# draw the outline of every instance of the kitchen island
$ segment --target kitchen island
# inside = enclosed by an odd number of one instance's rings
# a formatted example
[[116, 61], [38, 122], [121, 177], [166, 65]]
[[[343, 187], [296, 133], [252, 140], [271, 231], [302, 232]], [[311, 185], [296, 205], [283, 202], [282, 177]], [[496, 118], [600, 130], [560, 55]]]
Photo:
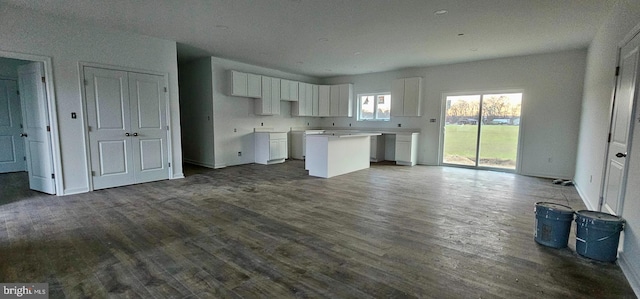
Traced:
[[382, 135], [379, 133], [334, 133], [332, 134], [322, 134], [306, 135], [306, 141], [305, 168], [309, 171], [309, 175], [318, 177], [327, 178], [363, 169], [369, 168], [370, 164], [369, 158], [370, 146], [370, 136]]

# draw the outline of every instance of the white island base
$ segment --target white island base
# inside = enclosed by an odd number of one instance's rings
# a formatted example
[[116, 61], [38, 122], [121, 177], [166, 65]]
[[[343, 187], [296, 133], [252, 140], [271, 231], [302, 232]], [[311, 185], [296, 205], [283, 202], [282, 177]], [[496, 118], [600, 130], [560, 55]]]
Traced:
[[309, 171], [309, 175], [324, 178], [328, 178], [371, 167], [370, 166], [370, 136], [379, 134], [316, 134], [316, 135], [306, 135], [306, 153], [305, 168]]

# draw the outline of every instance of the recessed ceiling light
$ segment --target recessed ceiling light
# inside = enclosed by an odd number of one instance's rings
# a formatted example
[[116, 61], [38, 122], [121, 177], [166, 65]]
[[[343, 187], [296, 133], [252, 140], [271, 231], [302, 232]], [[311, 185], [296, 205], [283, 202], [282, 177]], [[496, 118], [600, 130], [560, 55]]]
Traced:
[[295, 63], [299, 64], [303, 64], [303, 61], [298, 61]]
[[361, 52], [357, 51], [357, 52], [352, 53], [355, 55], [361, 55]]
[[464, 33], [459, 33], [456, 35], [460, 36], [464, 36]]
[[320, 38], [317, 40], [324, 42], [328, 41], [328, 38]]
[[267, 56], [267, 53], [263, 52], [260, 52], [259, 55], [263, 56]]
[[325, 71], [330, 72], [332, 72], [332, 69], [325, 69]]
[[229, 27], [225, 25], [215, 25], [216, 28], [221, 29], [229, 29]]
[[438, 16], [443, 15], [448, 13], [448, 11], [444, 9], [440, 9], [442, 10], [437, 10], [433, 12], [434, 14], [434, 15]]
[[476, 48], [470, 48], [469, 50], [474, 52], [479, 50]]

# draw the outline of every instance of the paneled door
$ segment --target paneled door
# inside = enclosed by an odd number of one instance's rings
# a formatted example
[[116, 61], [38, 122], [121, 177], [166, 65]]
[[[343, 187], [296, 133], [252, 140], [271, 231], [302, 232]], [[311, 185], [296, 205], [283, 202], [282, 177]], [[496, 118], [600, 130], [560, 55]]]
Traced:
[[20, 100], [18, 96], [17, 82], [13, 80], [0, 80], [0, 173], [17, 172], [26, 170], [25, 154], [24, 149], [24, 142], [21, 137], [22, 135], [22, 120]]
[[164, 179], [168, 179], [166, 104], [164, 89], [164, 78], [161, 76], [90, 67], [84, 67], [85, 93], [93, 183], [94, 190]]
[[637, 36], [621, 49], [620, 56], [620, 66], [619, 75], [617, 81], [610, 132], [610, 141], [608, 147], [608, 152], [602, 205], [601, 209], [606, 212], [617, 215], [621, 214], [622, 202], [624, 194], [626, 175], [626, 159], [629, 142], [632, 115], [634, 100], [637, 96], [640, 50], [640, 36]]
[[134, 157], [133, 161], [134, 171], [137, 183], [168, 179], [168, 159], [166, 105], [166, 100], [164, 90], [164, 80], [162, 76], [137, 73], [129, 73], [130, 114], [131, 118], [132, 142]]
[[22, 112], [23, 126], [23, 133], [27, 167], [30, 189], [50, 194], [56, 194], [55, 187], [51, 136], [44, 72], [44, 64], [41, 62], [33, 62], [18, 67], [19, 85]]

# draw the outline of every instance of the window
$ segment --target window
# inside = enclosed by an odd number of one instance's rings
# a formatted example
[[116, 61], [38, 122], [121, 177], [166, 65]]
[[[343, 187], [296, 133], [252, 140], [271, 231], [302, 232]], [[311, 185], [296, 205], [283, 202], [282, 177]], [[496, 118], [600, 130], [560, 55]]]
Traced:
[[358, 95], [358, 121], [388, 121], [390, 118], [391, 101], [391, 97], [390, 93], [379, 93], [375, 94], [362, 94]]

